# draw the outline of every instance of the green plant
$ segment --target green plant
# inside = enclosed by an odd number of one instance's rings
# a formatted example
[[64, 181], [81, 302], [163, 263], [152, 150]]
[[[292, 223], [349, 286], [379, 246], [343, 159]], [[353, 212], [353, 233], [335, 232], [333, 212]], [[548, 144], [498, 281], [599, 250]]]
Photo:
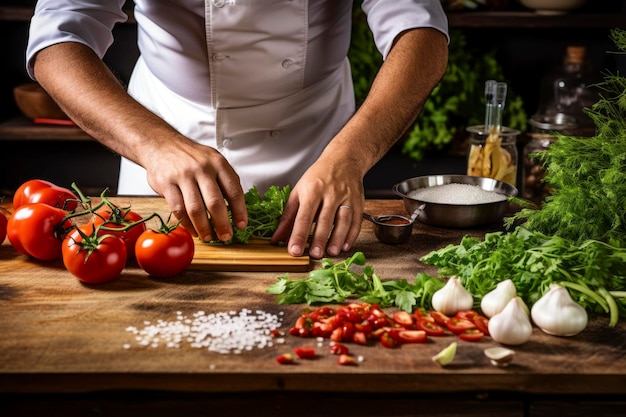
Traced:
[[[468, 126], [484, 123], [484, 82], [489, 79], [506, 81], [503, 71], [496, 58], [496, 51], [484, 53], [468, 45], [464, 34], [460, 31], [451, 31], [448, 67], [440, 83], [436, 86], [412, 128], [407, 133], [402, 146], [402, 152], [419, 162], [429, 150], [441, 150]], [[375, 47], [372, 36], [359, 2], [354, 2], [352, 41], [349, 56], [352, 68], [357, 107], [362, 103], [378, 70], [382, 64], [382, 57]], [[526, 128], [527, 118], [521, 97], [509, 89], [508, 97], [503, 119], [507, 126], [522, 130]]]

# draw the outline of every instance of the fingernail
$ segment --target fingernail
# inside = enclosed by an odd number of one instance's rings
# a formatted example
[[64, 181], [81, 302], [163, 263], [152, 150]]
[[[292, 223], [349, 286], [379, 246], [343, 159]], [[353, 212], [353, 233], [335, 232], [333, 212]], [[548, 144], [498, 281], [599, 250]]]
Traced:
[[314, 247], [311, 251], [311, 255], [316, 258], [320, 258], [322, 255], [322, 251], [320, 247]]
[[293, 255], [300, 256], [302, 253], [302, 249], [299, 245], [295, 245], [295, 244], [290, 247], [290, 253]]
[[232, 239], [232, 234], [228, 233], [225, 233], [221, 235], [220, 238], [221, 241], [226, 242]]
[[350, 250], [351, 246], [347, 241], [346, 244], [345, 242], [342, 248], [343, 251], [346, 252]]
[[339, 250], [337, 246], [330, 246], [327, 250], [330, 255], [335, 256], [339, 254]]
[[240, 229], [244, 229], [246, 226], [246, 222], [244, 221], [239, 221], [236, 225], [237, 228]]

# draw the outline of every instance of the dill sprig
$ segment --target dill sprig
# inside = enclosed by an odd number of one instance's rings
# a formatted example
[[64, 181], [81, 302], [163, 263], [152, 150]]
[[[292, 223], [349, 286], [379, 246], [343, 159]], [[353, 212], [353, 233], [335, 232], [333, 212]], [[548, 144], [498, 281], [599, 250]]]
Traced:
[[[564, 237], [579, 243], [590, 239], [616, 243], [620, 246], [626, 246], [626, 78], [618, 74], [607, 74], [603, 82], [597, 85], [601, 91], [600, 98], [587, 112], [596, 125], [596, 134], [592, 137], [582, 137], [558, 135], [558, 140], [545, 151], [535, 155], [546, 169], [545, 181], [551, 186], [552, 192], [539, 209], [524, 208], [505, 220], [507, 227], [512, 226], [516, 220], [525, 220], [525, 228], [547, 234]], [[610, 35], [620, 51], [626, 51], [626, 30], [614, 29]]]

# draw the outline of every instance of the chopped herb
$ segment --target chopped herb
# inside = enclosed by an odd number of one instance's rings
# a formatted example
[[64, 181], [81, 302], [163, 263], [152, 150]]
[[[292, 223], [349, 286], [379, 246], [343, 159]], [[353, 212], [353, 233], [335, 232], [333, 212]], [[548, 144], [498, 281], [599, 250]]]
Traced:
[[431, 308], [432, 295], [445, 284], [438, 278], [420, 272], [416, 277], [413, 284], [404, 279], [389, 281], [382, 281], [371, 265], [366, 265], [365, 255], [361, 252], [356, 252], [345, 260], [336, 263], [328, 258], [322, 259], [322, 268], [311, 271], [307, 277], [296, 279], [291, 279], [288, 274], [278, 277], [278, 282], [267, 288], [267, 293], [276, 294], [278, 304], [291, 304], [306, 303], [310, 305], [316, 303], [340, 303], [347, 299], [359, 299], [364, 302], [378, 304], [383, 308], [395, 306], [407, 312], [412, 312], [417, 306], [427, 309]]

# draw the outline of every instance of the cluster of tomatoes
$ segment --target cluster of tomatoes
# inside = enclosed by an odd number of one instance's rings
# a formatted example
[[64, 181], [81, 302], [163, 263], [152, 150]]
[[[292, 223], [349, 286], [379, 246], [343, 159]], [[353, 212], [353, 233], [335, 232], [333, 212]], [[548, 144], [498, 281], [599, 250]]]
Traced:
[[317, 337], [328, 338], [336, 343], [351, 342], [364, 345], [374, 341], [379, 341], [384, 347], [393, 348], [406, 343], [423, 343], [427, 341], [429, 336], [443, 336], [453, 334], [466, 341], [478, 341], [488, 334], [488, 318], [473, 310], [461, 311], [450, 317], [436, 311], [427, 312], [421, 309], [416, 309], [412, 314], [404, 311], [397, 311], [390, 316], [376, 304], [363, 303], [359, 304], [354, 303], [333, 309], [329, 306], [323, 306], [313, 310], [306, 310], [299, 317], [293, 327], [289, 329], [289, 334], [302, 337]]
[[194, 241], [189, 231], [177, 225], [168, 225], [161, 218], [161, 227], [157, 230], [148, 229], [145, 222], [152, 217], [160, 217], [156, 214], [144, 218], [128, 207], [122, 208], [109, 201], [103, 194], [100, 202], [94, 206], [77, 189], [77, 193], [47, 181], [36, 179], [25, 182], [16, 191], [13, 198], [13, 211], [7, 218], [4, 214], [0, 215], [0, 236], [4, 242], [5, 232], [11, 244], [18, 252], [41, 261], [62, 260], [66, 268], [81, 281], [92, 284], [104, 283], [118, 278], [129, 259], [135, 258], [140, 267], [152, 276], [165, 277], [177, 275], [186, 269], [192, 261], [194, 253]]

